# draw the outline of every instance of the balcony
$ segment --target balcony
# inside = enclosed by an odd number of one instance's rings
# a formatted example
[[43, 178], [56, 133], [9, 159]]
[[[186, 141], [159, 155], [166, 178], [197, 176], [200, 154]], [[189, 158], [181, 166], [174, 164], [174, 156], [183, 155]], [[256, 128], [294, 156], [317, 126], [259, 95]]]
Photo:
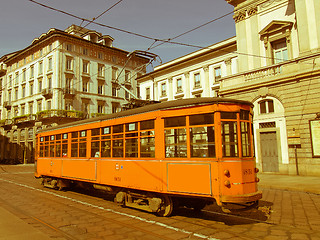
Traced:
[[72, 88], [65, 88], [64, 91], [64, 98], [67, 99], [74, 99], [75, 96], [77, 92], [76, 89]]
[[41, 111], [37, 113], [37, 119], [40, 120], [46, 119], [49, 118], [68, 118], [79, 119], [83, 119], [85, 118], [85, 114], [84, 113], [80, 111], [62, 110], [52, 109], [54, 110], [49, 110]]
[[38, 117], [34, 114], [28, 114], [26, 115], [18, 116], [13, 118], [12, 120], [14, 124], [19, 124], [29, 122], [36, 121], [36, 117]]
[[0, 127], [12, 126], [11, 125], [13, 124], [13, 120], [11, 119], [2, 119], [4, 120], [0, 120]]
[[53, 92], [51, 88], [46, 88], [42, 90], [42, 95], [46, 98], [44, 99], [48, 99], [52, 98]]
[[220, 94], [223, 95], [246, 90], [256, 88], [272, 85], [283, 82], [292, 81], [290, 80], [297, 81], [301, 77], [305, 77], [306, 75], [315, 74], [315, 72], [320, 71], [319, 65], [314, 63], [320, 62], [320, 55], [318, 54], [311, 55], [291, 60], [269, 66], [263, 67], [249, 71], [234, 75], [221, 78], [220, 83]]

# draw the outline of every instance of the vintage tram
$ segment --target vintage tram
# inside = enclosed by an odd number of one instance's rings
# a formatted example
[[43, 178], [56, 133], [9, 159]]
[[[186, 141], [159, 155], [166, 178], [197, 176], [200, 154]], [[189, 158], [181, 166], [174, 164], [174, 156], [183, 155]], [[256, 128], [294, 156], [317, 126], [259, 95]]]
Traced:
[[241, 204], [245, 205], [257, 202], [262, 196], [261, 192], [257, 190], [257, 170], [255, 163], [252, 130], [252, 106], [250, 102], [220, 98], [192, 98], [158, 103], [130, 110], [75, 122], [41, 130], [37, 134], [37, 139], [35, 168], [35, 177], [40, 178], [43, 185], [59, 189], [76, 185], [92, 187], [115, 195], [115, 201], [125, 206], [137, 208], [156, 213], [161, 216], [166, 216], [170, 215], [174, 206], [184, 206], [200, 209], [206, 205], [215, 202], [221, 206], [228, 204]]

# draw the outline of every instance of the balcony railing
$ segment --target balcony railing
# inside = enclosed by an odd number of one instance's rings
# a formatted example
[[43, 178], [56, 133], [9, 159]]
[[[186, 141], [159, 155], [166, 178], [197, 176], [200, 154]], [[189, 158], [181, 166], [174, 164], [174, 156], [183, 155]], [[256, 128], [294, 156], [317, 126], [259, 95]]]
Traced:
[[47, 99], [52, 98], [53, 93], [52, 88], [46, 88], [42, 90], [42, 95]]
[[72, 88], [65, 88], [64, 91], [64, 97], [68, 99], [73, 99], [75, 96], [77, 92], [76, 89]]
[[26, 122], [33, 121], [37, 120], [37, 116], [34, 114], [26, 114], [28, 115], [23, 115], [15, 117], [12, 119], [14, 124], [17, 124]]
[[38, 120], [47, 118], [58, 117], [70, 118], [83, 119], [85, 118], [85, 114], [84, 113], [80, 111], [62, 110], [53, 109], [51, 110], [47, 110], [38, 112], [37, 115]]

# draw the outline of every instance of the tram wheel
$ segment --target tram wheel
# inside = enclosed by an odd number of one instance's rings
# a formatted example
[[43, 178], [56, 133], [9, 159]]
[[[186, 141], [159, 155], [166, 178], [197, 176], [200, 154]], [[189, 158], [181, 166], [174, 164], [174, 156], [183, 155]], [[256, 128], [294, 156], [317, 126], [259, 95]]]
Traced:
[[158, 216], [165, 217], [171, 215], [171, 214], [173, 210], [173, 202], [171, 197], [166, 195], [163, 197], [163, 201], [162, 205], [157, 213]]

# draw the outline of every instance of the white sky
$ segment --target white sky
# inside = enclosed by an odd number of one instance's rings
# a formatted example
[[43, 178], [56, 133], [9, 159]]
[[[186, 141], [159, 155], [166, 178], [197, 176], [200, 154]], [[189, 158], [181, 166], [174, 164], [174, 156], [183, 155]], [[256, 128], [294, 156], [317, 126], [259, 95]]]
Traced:
[[[233, 11], [233, 7], [224, 0], [124, 0], [97, 20], [96, 22], [159, 39], [168, 39], [222, 16]], [[32, 40], [52, 28], [63, 30], [72, 24], [80, 25], [82, 21], [63, 14], [40, 6], [27, 0], [1, 0], [0, 7], [0, 57], [4, 55], [24, 48], [31, 44]], [[231, 13], [228, 16], [207, 25], [201, 28], [174, 40], [174, 41], [188, 44], [197, 45], [205, 47], [228, 38], [235, 36], [235, 26]], [[73, 14], [83, 18], [90, 19], [96, 17], [114, 4], [120, 0], [35, 0], [41, 3]], [[128, 51], [139, 50], [147, 50], [154, 41], [91, 24], [87, 28], [95, 30], [105, 35], [110, 35], [115, 39], [113, 43], [115, 47]], [[199, 49], [195, 48], [168, 44], [164, 44], [150, 51], [159, 55], [163, 62], [166, 62]]]

